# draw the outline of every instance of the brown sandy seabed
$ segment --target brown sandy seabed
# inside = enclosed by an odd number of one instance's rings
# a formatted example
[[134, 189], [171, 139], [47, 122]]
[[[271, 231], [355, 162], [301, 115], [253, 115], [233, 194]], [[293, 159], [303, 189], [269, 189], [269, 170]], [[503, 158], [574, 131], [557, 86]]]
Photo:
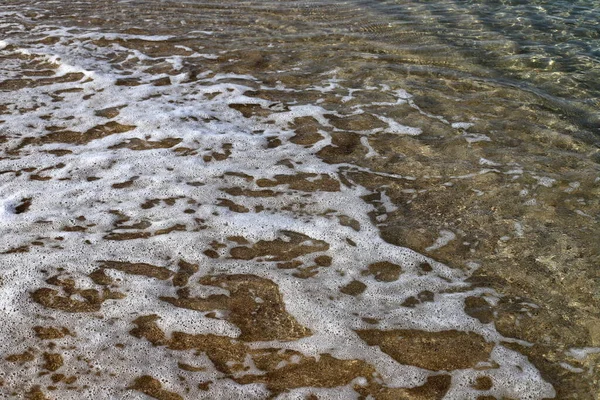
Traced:
[[[262, 90], [259, 84], [245, 95], [278, 103], [285, 109], [292, 103], [310, 104], [322, 98], [321, 106], [331, 111], [328, 127], [311, 117], [296, 118], [290, 126], [292, 137], [266, 137], [264, 151], [270, 152], [287, 143], [311, 149], [330, 136], [332, 141], [315, 154], [328, 164], [339, 164], [338, 176], [296, 173], [290, 163], [289, 174], [266, 178], [249, 174], [238, 176], [237, 185], [223, 185], [216, 205], [240, 214], [261, 210], [260, 200], [293, 192], [302, 204], [302, 194], [318, 191], [338, 192], [343, 185], [360, 185], [372, 192], [362, 199], [374, 207], [369, 216], [385, 241], [416, 250], [455, 269], [464, 269], [475, 260], [480, 266], [467, 281], [474, 287], [494, 288], [502, 297], [493, 305], [484, 295], [465, 298], [464, 312], [483, 323], [492, 323], [501, 335], [529, 342], [530, 346], [509, 342], [503, 344], [527, 356], [557, 392], [557, 398], [594, 399], [600, 392], [599, 354], [577, 359], [569, 355], [568, 348], [600, 347], [600, 280], [598, 247], [599, 185], [598, 149], [574, 135], [580, 128], [545, 107], [537, 96], [517, 89], [458, 77], [451, 79], [423, 70], [402, 71], [389, 66], [394, 59], [410, 65], [410, 54], [388, 52], [368, 61], [354, 55], [371, 50], [368, 37], [333, 35], [300, 43], [281, 41], [273, 48], [228, 48], [219, 41], [204, 44], [203, 52], [219, 54], [215, 59], [185, 59], [190, 83], [201, 70], [252, 75], [271, 87], [280, 82], [298, 92]], [[250, 274], [209, 274], [202, 266], [203, 260], [233, 259], [248, 262], [276, 262], [279, 269], [291, 271], [298, 280], [313, 279], [337, 257], [327, 252], [330, 244], [293, 232], [282, 232], [278, 240], [253, 242], [241, 235], [214, 239], [195, 260], [176, 260], [161, 266], [124, 261], [98, 260], [88, 277], [95, 289], [79, 289], [70, 271], [59, 266], [47, 271], [45, 284], [30, 289], [30, 300], [39, 304], [40, 323], [25, 352], [3, 355], [3, 368], [26, 366], [40, 371], [36, 380], [10, 389], [16, 398], [51, 399], [54, 390], [83, 390], [78, 381], [81, 374], [103, 374], [71, 346], [80, 333], [75, 326], [61, 326], [60, 313], [80, 313], [82, 318], [97, 318], [105, 308], [126, 296], [110, 271], [146, 277], [176, 288], [176, 296], [160, 298], [165, 303], [199, 312], [205, 318], [224, 318], [240, 329], [239, 338], [165, 331], [157, 315], [141, 315], [131, 320], [130, 335], [153, 346], [170, 348], [176, 361], [178, 352], [204, 353], [219, 373], [241, 384], [264, 383], [273, 396], [303, 386], [330, 388], [346, 385], [357, 377], [369, 377], [366, 384], [354, 386], [362, 398], [393, 399], [441, 399], [451, 384], [447, 371], [472, 367], [489, 357], [492, 345], [476, 334], [457, 331], [380, 330], [376, 319], [364, 318], [373, 328], [356, 331], [367, 344], [376, 346], [400, 363], [436, 371], [422, 387], [389, 389], [376, 378], [378, 372], [364, 360], [339, 359], [325, 353], [318, 358], [279, 348], [254, 348], [251, 343], [272, 340], [293, 341], [313, 334], [286, 311], [280, 290], [273, 281]], [[118, 134], [119, 143], [107, 149], [141, 151], [163, 149], [178, 157], [200, 157], [207, 163], [226, 163], [236, 144], [208, 150], [181, 145], [182, 139], [176, 136], [156, 140], [128, 137], [135, 126], [119, 123], [127, 99], [121, 106], [94, 110], [107, 121], [84, 132], [69, 129], [69, 117], [59, 121], [47, 114], [46, 131], [1, 132], [3, 166], [27, 152], [48, 152], [57, 158], [53, 165], [32, 165], [0, 171], [3, 182], [70, 180], [97, 181], [102, 187], [102, 171], [86, 177], [72, 170], [61, 160], [70, 156], [73, 147]], [[158, 229], [150, 219], [136, 219], [136, 209], [112, 209], [113, 227], [102, 234], [107, 241], [153, 240], [160, 236], [203, 230], [203, 221], [194, 221], [195, 199], [161, 196], [137, 199], [142, 210], [183, 204], [191, 222]], [[168, 75], [152, 82], [121, 78], [116, 85], [171, 86], [169, 77], [181, 73], [158, 58], [192, 53], [179, 47], [198, 48], [197, 40], [181, 38], [161, 42], [117, 39], [92, 41], [99, 47], [119, 46], [155, 57], [150, 61], [125, 59], [116, 51], [111, 62], [116, 69], [128, 70], [130, 62], [150, 73]], [[64, 84], [64, 89], [48, 93], [60, 108], [62, 97], [83, 92], [84, 76], [78, 72], [56, 76], [56, 65], [34, 56], [11, 52], [8, 47], [0, 62], [19, 64], [20, 76], [0, 82], [4, 92]], [[84, 240], [98, 228], [83, 215], [73, 215], [71, 222], [28, 243], [2, 250], [4, 260], [18, 260], [18, 255], [39, 247], [60, 253], [64, 240]], [[129, 388], [157, 399], [187, 399], [185, 387], [209, 391], [212, 381], [193, 378], [206, 367], [179, 362], [181, 391], [166, 390], [159, 376], [133, 376]], [[391, 102], [395, 99], [377, 90], [360, 90], [351, 101], [340, 101], [350, 88], [358, 89], [392, 81], [413, 95], [412, 106], [366, 105], [362, 114], [350, 115], [354, 105]], [[310, 89], [317, 74], [331, 69], [334, 64], [349, 86], [324, 93]], [[362, 273], [381, 282], [394, 282], [402, 274], [403, 266], [374, 260]], [[363, 132], [382, 127], [375, 113], [423, 130], [418, 136]], [[247, 119], [269, 119], [275, 111], [258, 104], [230, 104]], [[226, 288], [230, 295], [191, 296], [189, 286], [197, 284]], [[360, 296], [367, 285], [358, 278], [331, 295]], [[104, 189], [126, 192], [137, 183], [137, 177], [124, 177], [123, 182], [107, 182]], [[405, 301], [403, 307], [415, 307], [434, 298], [426, 291]], [[26, 216], [38, 199], [24, 197], [14, 212]], [[239, 376], [248, 355], [263, 373]], [[0, 104], [2, 115], [26, 115], [33, 110]], [[485, 391], [495, 384], [483, 371], [472, 387]], [[442, 231], [452, 232], [453, 239], [439, 249], [432, 246]], [[337, 212], [338, 223], [360, 231], [358, 222]], [[29, 43], [57, 44], [64, 38], [40, 35]], [[450, 122], [468, 121], [474, 125], [467, 130], [452, 128], [435, 115]], [[127, 30], [115, 22], [114, 30], [134, 34], [149, 34], [142, 28]], [[482, 174], [481, 158], [497, 163]], [[258, 199], [253, 211], [240, 198]], [[387, 196], [396, 209], [389, 212], [382, 197]], [[483, 133], [490, 139], [480, 140], [469, 132]], [[90, 26], [101, 26], [102, 21], [87, 20]], [[71, 362], [78, 371], [63, 372]], [[302, 206], [288, 205], [302, 216]], [[264, 22], [255, 29], [274, 29]], [[301, 59], [303, 72], [293, 71]], [[69, 144], [46, 150], [48, 144]], [[422, 264], [423, 274], [431, 270], [429, 264]], [[257, 292], [266, 303], [253, 300]], [[44, 15], [32, 13], [32, 21]], [[560, 365], [568, 362], [573, 372]]]

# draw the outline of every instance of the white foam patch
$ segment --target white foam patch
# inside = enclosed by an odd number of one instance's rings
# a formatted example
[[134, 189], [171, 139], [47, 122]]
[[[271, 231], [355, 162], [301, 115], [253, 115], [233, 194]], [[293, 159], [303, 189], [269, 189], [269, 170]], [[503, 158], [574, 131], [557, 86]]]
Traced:
[[545, 177], [533, 176], [538, 182], [539, 185], [550, 188], [551, 187], [556, 183], [556, 179], [554, 179], [549, 177]]
[[[288, 393], [283, 393], [274, 398], [280, 400], [306, 400], [311, 395], [315, 396], [319, 399], [328, 400], [357, 400], [360, 398], [358, 393], [352, 389], [355, 383], [356, 382], [352, 382], [347, 385], [332, 389], [322, 388], [301, 388], [292, 390]], [[356, 381], [361, 382], [358, 378]]]
[[360, 140], [362, 145], [366, 148], [367, 148], [367, 153], [365, 156], [366, 158], [370, 158], [378, 156], [378, 154], [373, 148], [370, 144], [367, 136], [361, 136]]
[[[248, 75], [214, 73], [206, 70], [191, 83], [187, 74], [171, 76], [173, 85], [155, 86], [148, 83], [158, 77], [143, 72], [150, 62], [161, 61], [181, 70], [188, 55], [159, 60], [121, 46], [101, 47], [93, 44], [98, 38], [162, 41], [170, 37], [126, 35], [94, 31], [74, 34], [64, 29], [48, 28], [47, 34], [62, 38], [55, 44], [20, 44], [22, 52], [54, 63], [56, 76], [79, 71], [86, 77], [76, 82], [57, 83], [0, 93], [0, 102], [18, 105], [2, 116], [9, 139], [5, 146], [16, 151], [24, 136], [38, 137], [53, 125], [80, 133], [109, 122], [94, 111], [121, 106], [116, 122], [136, 128], [82, 144], [54, 143], [23, 147], [18, 158], [0, 160], [1, 171], [32, 167], [50, 180], [30, 180], [27, 173], [0, 174], [0, 252], [27, 246], [28, 252], [2, 255], [0, 303], [8, 321], [0, 327], [2, 354], [24, 351], [33, 342], [31, 327], [42, 324], [69, 326], [78, 336], [65, 338], [65, 373], [75, 373], [88, 365], [76, 356], [86, 357], [101, 375], [90, 374], [77, 383], [89, 388], [76, 394], [60, 389], [52, 394], [62, 399], [101, 398], [144, 398], [138, 394], [120, 389], [131, 385], [130, 377], [146, 374], [159, 377], [165, 388], [182, 394], [176, 360], [185, 358], [187, 354], [152, 345], [128, 334], [139, 315], [158, 314], [160, 327], [168, 333], [176, 331], [237, 337], [241, 330], [227, 321], [207, 318], [191, 310], [175, 308], [158, 299], [162, 296], [175, 296], [176, 289], [168, 282], [111, 270], [106, 273], [117, 280], [125, 299], [105, 301], [100, 312], [82, 315], [44, 309], [30, 300], [31, 289], [50, 286], [44, 280], [60, 266], [82, 288], [97, 288], [86, 275], [99, 267], [99, 260], [146, 262], [176, 271], [179, 258], [202, 266], [192, 280], [193, 295], [206, 296], [220, 291], [197, 283], [199, 276], [209, 274], [254, 274], [278, 284], [288, 312], [315, 335], [293, 342], [257, 343], [253, 345], [293, 349], [312, 356], [328, 353], [342, 359], [362, 359], [376, 367], [386, 385], [410, 388], [424, 383], [429, 372], [413, 366], [400, 365], [376, 346], [367, 346], [353, 330], [371, 327], [361, 317], [380, 319], [379, 329], [459, 330], [477, 333], [495, 344], [503, 339], [490, 323], [485, 325], [463, 313], [464, 300], [469, 294], [468, 273], [445, 266], [411, 250], [384, 242], [369, 217], [372, 207], [360, 198], [370, 193], [362, 187], [340, 185], [340, 192], [291, 190], [286, 184], [269, 188], [278, 193], [273, 197], [234, 196], [222, 189], [266, 190], [255, 182], [282, 174], [317, 173], [336, 179], [341, 169], [355, 166], [327, 164], [314, 155], [324, 144], [309, 149], [286, 142], [274, 149], [267, 148], [265, 136], [274, 135], [284, 139], [293, 135], [290, 125], [296, 118], [310, 116], [330, 128], [326, 115], [332, 112], [316, 104], [293, 104], [286, 109], [244, 94], [258, 87], [268, 91], [287, 89], [281, 83], [271, 87]], [[268, 262], [228, 259], [228, 249], [220, 249], [221, 259], [206, 258], [203, 253], [213, 242], [226, 243], [229, 236], [242, 236], [253, 242], [281, 238], [281, 231], [294, 231], [328, 243], [333, 262], [314, 277], [302, 280]], [[492, 357], [499, 367], [490, 371], [497, 383], [494, 395], [536, 399], [553, 396], [553, 389], [522, 355], [496, 344]], [[259, 399], [269, 395], [263, 384], [240, 385], [223, 377], [200, 355], [194, 360], [208, 368], [198, 376], [212, 381], [209, 398]], [[182, 225], [186, 229], [146, 239], [118, 241], [106, 238], [108, 232], [136, 232], [127, 225], [149, 222], [144, 231], [154, 234], [161, 229]], [[404, 271], [396, 282], [380, 282], [363, 273], [369, 264], [380, 261], [394, 262]], [[0, 392], [9, 392], [24, 381], [37, 382], [36, 369], [15, 370], [6, 363], [0, 369], [5, 385]], [[130, 139], [156, 140], [181, 139], [173, 148], [137, 151], [114, 147]], [[479, 373], [475, 370], [455, 371], [449, 398], [464, 399], [471, 392], [461, 384]], [[255, 104], [273, 111], [268, 116], [245, 118], [230, 104]], [[356, 398], [351, 385], [333, 389], [310, 389], [321, 398]], [[404, 126], [392, 118], [377, 116], [390, 127], [382, 131], [406, 135], [421, 135], [421, 128]], [[401, 307], [404, 300], [425, 290], [435, 292], [435, 301], [413, 308]], [[344, 82], [328, 75], [310, 91], [327, 93], [338, 89]], [[338, 289], [355, 279], [366, 283], [366, 291], [357, 297], [343, 294]], [[113, 51], [135, 65], [124, 72], [105, 61]], [[455, 238], [455, 233], [443, 230], [428, 252], [442, 247]], [[403, 104], [412, 97], [401, 88], [380, 87]], [[341, 214], [357, 220], [362, 228], [358, 232], [337, 222]], [[248, 213], [236, 213], [219, 204], [225, 198], [249, 209]], [[304, 387], [279, 396], [283, 399], [300, 398], [309, 392]], [[115, 81], [124, 77], [140, 79], [140, 86], [118, 86]], [[32, 204], [25, 213], [14, 213], [21, 200], [31, 196]], [[81, 92], [63, 93], [61, 102], [53, 102], [53, 91], [80, 88]], [[387, 213], [397, 210], [385, 192], [380, 194]], [[433, 271], [423, 275], [417, 265], [428, 261]], [[159, 204], [147, 209], [140, 206], [148, 199], [159, 199]], [[114, 229], [120, 213], [129, 218], [120, 229]], [[228, 153], [226, 160], [205, 160], [215, 153]], [[58, 158], [47, 152], [61, 149], [73, 152]], [[252, 174], [253, 182], [224, 173]], [[310, 254], [299, 258], [307, 264], [318, 254]], [[121, 188], [112, 186], [131, 180], [132, 185]], [[63, 231], [72, 226], [84, 227], [83, 231]], [[293, 170], [280, 162], [285, 159], [294, 166]], [[44, 170], [61, 162], [63, 167]], [[190, 148], [193, 154], [181, 156]]]
[[420, 135], [422, 132], [421, 128], [406, 126], [399, 123], [393, 119], [388, 117], [378, 116], [378, 118], [387, 123], [389, 128], [384, 131], [386, 132], [403, 135], [416, 136]]
[[490, 142], [491, 140], [492, 139], [488, 136], [483, 134], [476, 134], [474, 133], [472, 134], [465, 133], [461, 136], [470, 144], [481, 142]]
[[592, 354], [600, 354], [600, 347], [585, 347], [583, 348], [572, 348], [567, 351], [566, 354], [578, 360], [583, 360]]
[[451, 123], [452, 128], [466, 130], [475, 125], [473, 123], [461, 122]]
[[456, 238], [456, 236], [453, 231], [445, 230], [441, 230], [440, 235], [431, 246], [427, 247], [425, 250], [429, 252], [433, 251], [445, 246], [450, 243], [450, 242]]
[[559, 365], [570, 372], [575, 373], [581, 373], [585, 372], [585, 370], [581, 368], [575, 367], [565, 362], [560, 362]]

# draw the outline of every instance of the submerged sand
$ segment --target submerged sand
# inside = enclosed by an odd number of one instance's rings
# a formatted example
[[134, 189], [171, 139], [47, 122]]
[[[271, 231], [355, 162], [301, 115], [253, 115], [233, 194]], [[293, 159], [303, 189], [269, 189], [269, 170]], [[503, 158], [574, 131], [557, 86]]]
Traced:
[[0, 60], [5, 75], [0, 83], [0, 255], [1, 331], [0, 393], [9, 398], [50, 399], [234, 399], [596, 399], [600, 392], [600, 275], [598, 267], [600, 157], [590, 124], [577, 123], [586, 110], [574, 102], [575, 117], [537, 93], [490, 78], [481, 66], [439, 47], [429, 35], [383, 17], [378, 11], [359, 4], [283, 4], [143, 2], [102, 2], [37, 5], [16, 1], [4, 6]]

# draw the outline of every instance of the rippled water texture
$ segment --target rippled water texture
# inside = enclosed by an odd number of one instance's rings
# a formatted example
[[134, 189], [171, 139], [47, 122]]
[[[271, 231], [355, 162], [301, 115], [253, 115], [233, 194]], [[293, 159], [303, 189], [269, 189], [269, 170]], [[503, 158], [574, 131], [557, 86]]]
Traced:
[[600, 4], [596, 1], [157, 1], [5, 1], [0, 9], [0, 397], [19, 399], [478, 399], [598, 399], [600, 395], [600, 231]]

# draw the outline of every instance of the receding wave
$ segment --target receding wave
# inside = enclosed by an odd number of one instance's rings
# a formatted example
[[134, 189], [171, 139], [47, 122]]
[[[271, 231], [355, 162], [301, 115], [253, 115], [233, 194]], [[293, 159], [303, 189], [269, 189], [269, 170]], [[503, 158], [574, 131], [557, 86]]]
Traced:
[[[560, 85], [552, 83], [558, 72], [543, 61], [517, 69], [509, 56], [536, 27], [532, 24], [509, 34], [480, 14], [492, 5], [461, 2], [202, 2], [131, 1], [49, 2], [12, 1], [1, 6], [0, 45], [0, 303], [2, 307], [0, 393], [8, 398], [47, 399], [496, 399], [594, 398], [598, 387], [600, 281], [598, 275], [599, 160], [590, 97], [598, 94], [593, 82], [578, 92], [569, 79], [587, 79], [598, 71], [575, 63], [581, 56], [573, 53]], [[583, 8], [571, 9], [583, 29], [592, 24]], [[504, 8], [530, 16], [530, 8], [513, 5]], [[562, 15], [556, 29], [571, 20]]]

